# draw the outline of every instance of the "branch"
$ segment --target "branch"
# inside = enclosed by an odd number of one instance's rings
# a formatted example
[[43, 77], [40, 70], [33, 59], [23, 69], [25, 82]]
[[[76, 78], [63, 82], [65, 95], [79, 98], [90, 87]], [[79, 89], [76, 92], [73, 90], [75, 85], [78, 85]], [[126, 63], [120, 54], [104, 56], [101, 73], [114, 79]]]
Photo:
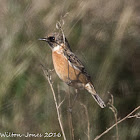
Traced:
[[140, 109], [140, 106], [139, 106], [136, 108], [130, 113], [125, 117], [110, 127], [105, 131], [94, 139], [95, 140], [97, 140], [107, 133], [117, 125], [119, 124], [130, 117], [131, 115], [139, 109]]
[[52, 91], [55, 103], [57, 114], [59, 123], [63, 136], [64, 140], [66, 140], [66, 138], [62, 124], [60, 116], [59, 107], [57, 103], [56, 97], [55, 94], [51, 80], [51, 77], [49, 73], [49, 70], [45, 70], [43, 66], [42, 69], [44, 73], [45, 77], [48, 81]]

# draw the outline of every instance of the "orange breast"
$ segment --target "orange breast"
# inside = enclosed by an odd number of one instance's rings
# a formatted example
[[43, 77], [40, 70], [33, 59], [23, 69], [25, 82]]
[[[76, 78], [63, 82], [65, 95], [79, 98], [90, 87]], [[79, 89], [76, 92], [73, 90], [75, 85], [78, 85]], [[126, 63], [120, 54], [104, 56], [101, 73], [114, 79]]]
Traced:
[[68, 81], [74, 82], [74, 81], [79, 83], [83, 83], [86, 84], [88, 82], [86, 76], [83, 74], [78, 70], [71, 66], [63, 55], [58, 53], [55, 50], [52, 54], [54, 67], [56, 72], [60, 78], [61, 79], [65, 82], [70, 82]]

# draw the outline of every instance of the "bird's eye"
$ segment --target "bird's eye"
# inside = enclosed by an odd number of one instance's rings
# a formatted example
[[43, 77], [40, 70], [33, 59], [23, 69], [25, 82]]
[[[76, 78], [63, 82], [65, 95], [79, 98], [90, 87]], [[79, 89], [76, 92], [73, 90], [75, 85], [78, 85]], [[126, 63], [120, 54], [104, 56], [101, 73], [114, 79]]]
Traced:
[[51, 42], [55, 41], [55, 37], [51, 37], [49, 38]]

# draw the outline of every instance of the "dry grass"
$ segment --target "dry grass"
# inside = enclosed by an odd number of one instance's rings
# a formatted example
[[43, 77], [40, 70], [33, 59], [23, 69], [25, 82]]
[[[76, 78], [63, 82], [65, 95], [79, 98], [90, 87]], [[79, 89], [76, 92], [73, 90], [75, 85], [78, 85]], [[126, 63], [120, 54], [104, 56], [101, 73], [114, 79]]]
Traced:
[[[62, 1], [36, 0], [20, 1], [16, 0], [12, 1], [1, 1], [0, 10], [0, 82], [0, 133], [9, 132], [20, 133], [24, 133], [28, 132], [32, 133], [61, 132], [58, 120], [52, 93], [49, 85], [43, 75], [40, 66], [40, 62], [49, 69], [53, 69], [53, 65], [51, 59], [51, 51], [47, 45], [38, 41], [38, 38], [43, 37], [51, 32], [58, 31], [56, 28], [56, 23], [61, 20], [64, 21], [63, 30], [65, 35], [68, 39], [72, 49], [83, 62], [91, 75], [96, 89], [99, 95], [107, 102], [109, 98], [108, 92], [113, 93], [114, 101], [113, 105], [117, 110], [117, 122], [139, 105], [140, 95], [140, 88], [139, 84], [140, 80], [140, 62], [140, 50], [139, 46], [140, 42], [140, 32], [139, 11], [140, 3], [135, 0], [89, 0], [85, 1], [81, 0], [75, 1], [74, 0], [68, 1], [64, 0]], [[94, 139], [99, 134], [106, 130], [106, 128], [112, 124], [116, 127], [114, 123], [115, 119], [108, 107], [102, 111], [96, 104], [89, 94], [85, 91], [80, 91], [77, 101], [72, 109], [72, 118], [74, 138], [76, 140]], [[58, 79], [57, 75], [53, 71], [52, 76], [53, 86], [57, 98], [58, 84], [59, 86], [59, 99], [65, 99], [61, 106], [61, 117], [66, 137], [69, 140], [70, 134], [68, 119], [68, 94], [65, 92], [69, 89], [65, 84]], [[118, 128], [119, 134], [119, 140], [124, 139], [138, 139], [139, 135], [139, 116], [137, 113], [128, 117], [132, 119], [129, 119], [119, 124]], [[107, 132], [102, 139], [116, 139], [116, 129], [111, 129], [112, 131]], [[75, 92], [73, 88], [70, 88], [71, 98], [71, 102], [73, 102]], [[85, 106], [81, 106], [80, 102]], [[62, 137], [58, 139], [64, 139]], [[8, 138], [2, 138], [5, 140]]]

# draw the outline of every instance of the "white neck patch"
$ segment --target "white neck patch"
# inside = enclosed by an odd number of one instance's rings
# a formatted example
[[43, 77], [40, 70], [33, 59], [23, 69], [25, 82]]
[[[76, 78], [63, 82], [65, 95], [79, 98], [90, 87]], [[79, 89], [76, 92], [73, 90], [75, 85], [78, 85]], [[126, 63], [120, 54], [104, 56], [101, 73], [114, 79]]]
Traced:
[[60, 51], [61, 50], [61, 46], [59, 45], [58, 45], [52, 49], [54, 50], [52, 51]]

